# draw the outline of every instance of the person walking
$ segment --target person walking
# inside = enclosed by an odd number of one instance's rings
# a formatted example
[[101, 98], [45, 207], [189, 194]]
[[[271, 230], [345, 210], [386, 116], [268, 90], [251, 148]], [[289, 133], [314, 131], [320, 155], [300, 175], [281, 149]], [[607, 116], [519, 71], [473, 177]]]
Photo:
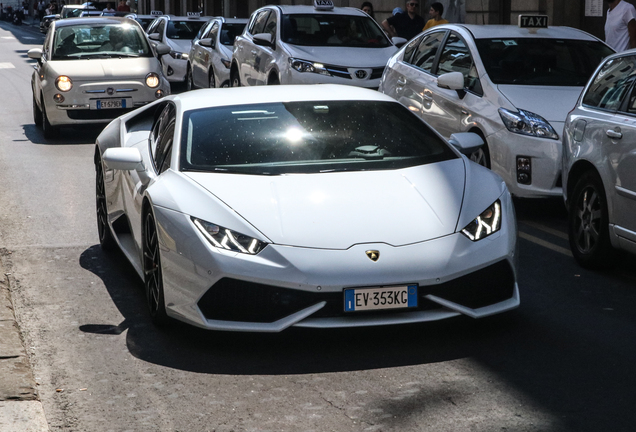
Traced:
[[431, 5], [429, 12], [431, 19], [429, 19], [423, 29], [426, 30], [435, 26], [448, 23], [450, 22], [443, 18], [442, 17], [444, 10], [443, 4], [436, 2]]
[[406, 5], [406, 12], [392, 16], [381, 22], [382, 26], [390, 37], [401, 37], [409, 40], [420, 33], [425, 24], [424, 19], [417, 13], [419, 6], [419, 0], [407, 0]]
[[631, 4], [623, 0], [612, 0], [608, 2], [609, 8], [607, 12], [607, 16], [605, 24], [605, 39], [606, 43], [618, 52], [624, 51], [631, 48], [636, 48], [636, 8]]

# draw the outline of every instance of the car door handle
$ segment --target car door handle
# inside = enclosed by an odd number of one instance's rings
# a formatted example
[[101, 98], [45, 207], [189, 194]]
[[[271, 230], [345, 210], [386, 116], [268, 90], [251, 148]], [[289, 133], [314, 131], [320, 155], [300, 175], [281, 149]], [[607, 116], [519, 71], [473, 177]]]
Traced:
[[251, 54], [256, 55], [259, 53], [255, 50], [251, 50]]
[[613, 139], [620, 139], [622, 138], [622, 134], [620, 131], [612, 130], [607, 130], [606, 133], [607, 136]]
[[398, 78], [397, 83], [398, 86], [403, 86], [407, 84], [407, 80], [403, 77], [399, 77], [401, 78]]
[[426, 95], [428, 94], [423, 94], [422, 96], [423, 100], [427, 101], [431, 101], [433, 100], [432, 96]]

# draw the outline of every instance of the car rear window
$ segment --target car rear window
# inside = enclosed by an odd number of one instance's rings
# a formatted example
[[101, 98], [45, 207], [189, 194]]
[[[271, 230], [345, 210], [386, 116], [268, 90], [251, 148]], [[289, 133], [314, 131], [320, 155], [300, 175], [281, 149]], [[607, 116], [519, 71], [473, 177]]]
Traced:
[[397, 102], [363, 101], [310, 101], [304, 102], [273, 103], [206, 108], [184, 112], [181, 146], [181, 170], [229, 172], [263, 175], [394, 169], [458, 158], [450, 146], [416, 116]]
[[487, 72], [493, 83], [502, 84], [556, 86], [584, 86], [603, 58], [615, 52], [602, 42], [561, 39], [533, 38], [498, 38], [496, 39], [479, 39], [475, 42]]
[[166, 36], [171, 39], [190, 40], [194, 39], [197, 35], [202, 26], [206, 24], [206, 21], [202, 20], [180, 21], [173, 20], [169, 20], [167, 29]]
[[367, 16], [330, 15], [314, 14], [289, 14], [283, 16], [281, 35], [282, 41], [290, 44], [308, 46], [334, 46], [380, 48], [391, 46], [391, 43], [377, 24]]

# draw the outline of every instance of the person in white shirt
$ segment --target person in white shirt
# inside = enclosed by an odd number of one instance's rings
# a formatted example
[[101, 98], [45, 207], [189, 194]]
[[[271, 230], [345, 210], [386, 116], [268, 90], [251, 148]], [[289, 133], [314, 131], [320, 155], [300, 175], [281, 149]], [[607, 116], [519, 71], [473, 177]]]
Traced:
[[626, 1], [620, 0], [612, 0], [608, 2], [609, 8], [607, 12], [607, 17], [605, 25], [605, 42], [618, 52], [624, 51], [631, 48], [636, 48], [636, 8], [631, 4]]
[[103, 8], [103, 12], [112, 13], [117, 12], [113, 8], [111, 3], [107, 3], [107, 6], [104, 10]]

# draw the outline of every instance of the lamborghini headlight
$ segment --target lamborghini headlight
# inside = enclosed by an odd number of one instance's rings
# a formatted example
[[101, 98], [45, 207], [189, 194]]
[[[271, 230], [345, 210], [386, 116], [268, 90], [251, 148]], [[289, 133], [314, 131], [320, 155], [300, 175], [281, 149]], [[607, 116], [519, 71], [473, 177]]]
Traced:
[[56, 86], [60, 91], [65, 92], [70, 91], [72, 87], [72, 80], [67, 76], [60, 76], [56, 78], [55, 84]]
[[466, 226], [461, 232], [472, 241], [478, 241], [498, 231], [501, 226], [501, 202], [498, 200]]
[[208, 241], [216, 248], [253, 255], [257, 254], [268, 244], [258, 240], [223, 227], [192, 217], [193, 223], [201, 232]]

